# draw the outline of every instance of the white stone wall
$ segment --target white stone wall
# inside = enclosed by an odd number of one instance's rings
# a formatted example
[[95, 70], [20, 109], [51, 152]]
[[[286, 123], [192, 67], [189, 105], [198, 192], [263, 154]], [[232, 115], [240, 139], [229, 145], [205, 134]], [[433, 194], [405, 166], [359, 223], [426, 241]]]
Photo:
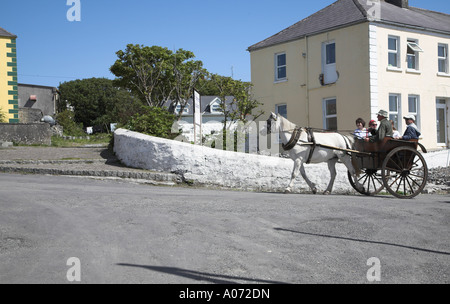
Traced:
[[[275, 157], [224, 151], [180, 142], [158, 138], [122, 129], [115, 130], [115, 142], [114, 149], [117, 156], [124, 164], [130, 167], [170, 173], [176, 172], [183, 175], [186, 181], [197, 184], [248, 190], [252, 190], [272, 192], [283, 192], [288, 185], [293, 167], [293, 160]], [[305, 165], [305, 169], [308, 176], [317, 186], [319, 191], [324, 191], [328, 184], [330, 175], [327, 164], [315, 164]], [[348, 181], [346, 167], [341, 163], [336, 164], [337, 173], [333, 193], [351, 193], [355, 192]], [[429, 168], [433, 168], [446, 165], [446, 160], [450, 152], [444, 151], [424, 154]], [[303, 178], [299, 175], [293, 191], [299, 193], [310, 192], [309, 188]]]
[[[293, 167], [293, 161], [289, 159], [225, 151], [148, 136], [122, 129], [115, 131], [115, 140], [114, 149], [117, 156], [126, 166], [164, 172], [176, 172], [182, 174], [187, 181], [199, 184], [248, 190], [269, 191], [283, 191], [288, 185]], [[329, 180], [329, 173], [326, 163], [317, 165], [306, 165], [306, 171], [311, 180], [317, 184], [319, 190], [325, 190]], [[334, 192], [339, 193], [353, 191], [348, 181], [345, 166], [337, 163], [338, 175], [335, 182]], [[302, 178], [298, 177], [294, 192], [308, 192], [309, 188]]]

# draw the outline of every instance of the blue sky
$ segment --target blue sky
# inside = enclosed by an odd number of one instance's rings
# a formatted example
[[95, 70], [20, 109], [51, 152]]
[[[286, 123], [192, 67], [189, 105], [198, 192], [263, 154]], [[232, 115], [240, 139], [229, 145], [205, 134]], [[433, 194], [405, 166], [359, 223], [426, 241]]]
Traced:
[[[97, 77], [115, 78], [108, 70], [117, 58], [115, 53], [126, 48], [127, 44], [159, 45], [173, 50], [181, 48], [192, 51], [209, 72], [227, 76], [233, 75], [235, 79], [250, 81], [250, 55], [246, 50], [249, 46], [266, 38], [314, 13], [336, 0], [230, 0], [226, 1], [210, 0], [172, 1], [134, 0], [81, 0], [81, 22], [71, 22], [67, 21], [67, 11], [72, 7], [67, 5], [67, 0], [14, 0], [0, 3], [0, 27], [18, 36], [17, 43], [19, 83], [26, 83], [53, 86], [57, 86], [62, 82], [78, 79]], [[450, 14], [450, 2], [446, 0], [409, 0], [410, 5]]]

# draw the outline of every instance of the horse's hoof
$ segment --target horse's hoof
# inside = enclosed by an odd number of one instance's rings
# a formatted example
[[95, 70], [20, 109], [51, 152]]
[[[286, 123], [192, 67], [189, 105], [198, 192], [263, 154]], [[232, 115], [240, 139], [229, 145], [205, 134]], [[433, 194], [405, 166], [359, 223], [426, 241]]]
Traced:
[[287, 188], [288, 189], [285, 189], [284, 193], [286, 194], [290, 194], [291, 193], [291, 189]]
[[312, 189], [312, 193], [315, 194], [317, 194], [317, 189]]

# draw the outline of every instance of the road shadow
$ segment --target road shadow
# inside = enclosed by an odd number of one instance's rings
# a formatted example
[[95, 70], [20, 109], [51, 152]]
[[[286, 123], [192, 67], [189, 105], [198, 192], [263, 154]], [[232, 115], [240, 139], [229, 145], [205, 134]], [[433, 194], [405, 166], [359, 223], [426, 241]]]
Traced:
[[115, 264], [119, 266], [141, 268], [149, 270], [168, 274], [186, 278], [198, 281], [203, 281], [215, 284], [240, 284], [239, 281], [243, 281], [250, 284], [288, 284], [288, 283], [276, 281], [249, 278], [234, 276], [215, 274], [190, 270], [174, 267], [154, 266], [146, 265], [142, 265], [122, 263]]
[[281, 231], [289, 232], [298, 234], [327, 238], [337, 239], [356, 242], [383, 245], [398, 247], [408, 249], [414, 250], [431, 253], [438, 254], [446, 255], [450, 255], [450, 253], [448, 252], [439, 251], [428, 249], [404, 245], [385, 242], [369, 240], [365, 240], [345, 237], [329, 235], [313, 233], [293, 230], [289, 229], [281, 228], [274, 228], [274, 230]]

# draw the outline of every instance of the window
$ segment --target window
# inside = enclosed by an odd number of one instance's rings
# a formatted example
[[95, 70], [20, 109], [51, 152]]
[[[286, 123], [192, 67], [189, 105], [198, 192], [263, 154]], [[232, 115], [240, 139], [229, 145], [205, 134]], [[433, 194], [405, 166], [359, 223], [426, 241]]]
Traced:
[[213, 104], [211, 107], [211, 113], [220, 113], [222, 112], [219, 104]]
[[415, 124], [419, 127], [420, 130], [420, 100], [419, 96], [415, 95], [409, 95], [408, 98], [408, 112], [409, 114], [413, 114], [416, 118]]
[[419, 53], [423, 51], [418, 44], [418, 40], [408, 39], [407, 42], [407, 67], [408, 69], [417, 70], [419, 69]]
[[286, 55], [285, 53], [275, 54], [275, 81], [282, 81], [287, 79], [287, 66]]
[[324, 129], [331, 130], [337, 130], [337, 102], [336, 98], [331, 98], [329, 99], [325, 99], [323, 102], [323, 111]]
[[[183, 110], [183, 114], [189, 114], [189, 110], [188, 105], [186, 105]], [[181, 105], [177, 105], [176, 110], [175, 108], [175, 113], [178, 114], [180, 113], [182, 105], [181, 107]]]
[[338, 76], [336, 69], [336, 44], [333, 40], [332, 42], [324, 42], [322, 45], [322, 70], [323, 76], [322, 85], [331, 84], [337, 82]]
[[287, 105], [283, 104], [279, 104], [281, 105], [276, 105], [276, 110], [275, 108], [276, 114], [278, 114], [287, 119]]
[[394, 127], [398, 130], [400, 130], [401, 124], [400, 120], [399, 122], [399, 117], [401, 117], [401, 113], [400, 108], [401, 104], [400, 103], [400, 95], [396, 94], [390, 94], [389, 97], [389, 120], [393, 121], [394, 123]]
[[449, 73], [448, 64], [448, 45], [446, 44], [439, 44], [438, 47], [438, 72], [443, 73]]
[[399, 57], [400, 59], [399, 52], [399, 37], [391, 36], [389, 36], [388, 41], [388, 65], [389, 67], [393, 67], [400, 68], [400, 62]]
[[215, 114], [222, 114], [222, 110], [221, 105], [222, 101], [218, 98], [217, 98], [213, 100], [214, 101], [210, 103], [210, 113]]
[[336, 48], [335, 43], [328, 43], [330, 44], [326, 44], [326, 64], [335, 64], [336, 62]]

